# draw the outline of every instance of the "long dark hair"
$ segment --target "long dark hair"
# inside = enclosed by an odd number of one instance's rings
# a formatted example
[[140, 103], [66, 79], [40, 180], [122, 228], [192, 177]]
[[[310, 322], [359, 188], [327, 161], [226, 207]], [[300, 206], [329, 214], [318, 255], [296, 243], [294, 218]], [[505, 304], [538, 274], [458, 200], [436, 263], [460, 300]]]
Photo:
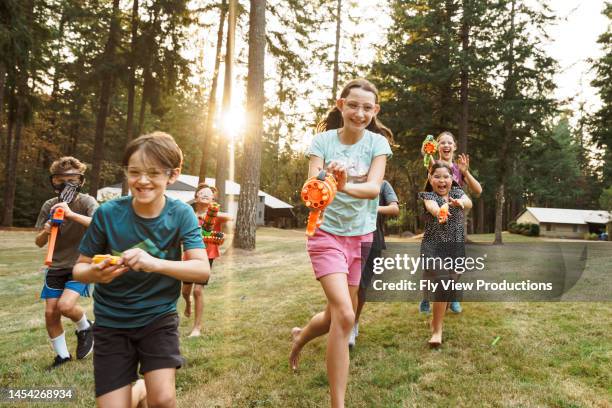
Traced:
[[[325, 118], [317, 124], [316, 129], [317, 132], [323, 132], [329, 130], [342, 128], [344, 124], [342, 114], [336, 105], [335, 107], [329, 110]], [[359, 88], [374, 94], [376, 105], [379, 101], [379, 94], [377, 89], [370, 81], [360, 78], [351, 81], [345, 85], [340, 94], [339, 98], [346, 98], [352, 89]], [[393, 144], [393, 132], [387, 127], [375, 116], [366, 128], [366, 129], [384, 136], [388, 140], [390, 144]]]
[[[439, 160], [434, 160], [428, 171], [428, 175], [432, 175], [437, 169], [442, 168], [446, 168], [449, 172], [452, 182], [451, 188], [456, 187], [460, 188], [459, 184], [454, 180], [453, 175], [453, 171], [451, 167], [446, 162]], [[432, 192], [433, 188], [430, 182], [428, 177], [425, 187], [425, 191]]]

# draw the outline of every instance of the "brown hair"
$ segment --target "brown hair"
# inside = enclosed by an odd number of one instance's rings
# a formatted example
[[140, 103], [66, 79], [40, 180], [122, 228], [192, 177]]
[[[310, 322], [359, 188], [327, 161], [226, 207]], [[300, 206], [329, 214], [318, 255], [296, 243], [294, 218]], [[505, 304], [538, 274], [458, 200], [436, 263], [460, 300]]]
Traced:
[[216, 199], [216, 197], [218, 193], [218, 191], [215, 186], [211, 186], [205, 183], [199, 183], [194, 193], [194, 197], [197, 196], [197, 193], [202, 190], [206, 188], [209, 188], [212, 192]]
[[163, 132], [158, 131], [141, 136], [131, 141], [126, 147], [122, 161], [123, 166], [127, 166], [130, 158], [136, 152], [141, 150], [146, 158], [152, 160], [165, 167], [170, 169], [181, 168], [183, 160], [183, 155], [181, 150], [172, 136]]
[[71, 156], [64, 156], [54, 161], [51, 165], [49, 170], [51, 174], [61, 174], [73, 169], [78, 170], [82, 175], [86, 170], [87, 166], [77, 159]]
[[442, 136], [447, 135], [448, 135], [452, 138], [454, 143], [455, 143], [455, 146], [457, 146], [457, 140], [454, 135], [454, 134], [449, 131], [445, 131], [447, 130], [443, 131], [436, 137], [436, 143], [437, 141], [438, 143]]
[[[317, 132], [321, 132], [329, 130], [342, 128], [344, 124], [341, 112], [337, 106], [329, 110], [325, 118], [317, 124], [316, 129]], [[379, 101], [379, 94], [377, 89], [374, 84], [367, 80], [362, 78], [358, 78], [351, 81], [345, 85], [340, 94], [339, 98], [346, 98], [352, 89], [357, 88], [373, 93], [375, 96], [375, 101], [377, 105]], [[384, 136], [388, 140], [390, 144], [393, 144], [393, 132], [388, 128], [375, 116], [366, 128], [366, 129]]]
[[[432, 165], [429, 167], [428, 174], [431, 175], [439, 168], [446, 168], [451, 176], [452, 184], [451, 189], [453, 185], [454, 186], [459, 187], [458, 183], [454, 180], [453, 175], [453, 171], [450, 165], [443, 161], [439, 160], [434, 160]], [[433, 188], [428, 178], [426, 183], [425, 190], [429, 192], [433, 191]]]

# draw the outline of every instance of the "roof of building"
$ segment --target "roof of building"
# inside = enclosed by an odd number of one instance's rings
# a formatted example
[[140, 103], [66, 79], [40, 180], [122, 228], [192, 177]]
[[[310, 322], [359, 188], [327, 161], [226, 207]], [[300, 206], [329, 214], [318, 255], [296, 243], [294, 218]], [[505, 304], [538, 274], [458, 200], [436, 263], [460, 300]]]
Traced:
[[612, 213], [608, 211], [598, 210], [585, 210], [571, 209], [549, 208], [527, 207], [521, 214], [528, 210], [539, 222], [551, 223], [574, 224], [585, 224], [590, 223], [605, 224], [612, 221]]
[[[194, 192], [198, 184], [198, 177], [196, 176], [181, 174], [176, 182], [169, 186], [166, 191], [166, 194], [171, 197], [189, 203], [194, 199]], [[268, 207], [276, 209], [281, 209], [286, 208], [290, 210], [293, 206], [269, 194], [259, 190], [258, 196], [264, 197], [264, 204]], [[120, 195], [121, 189], [121, 184], [119, 183], [98, 190], [97, 200], [108, 199]], [[226, 195], [231, 195], [238, 196], [240, 193], [240, 185], [234, 181], [226, 180]], [[215, 186], [215, 178], [206, 178], [205, 181], [207, 185]]]

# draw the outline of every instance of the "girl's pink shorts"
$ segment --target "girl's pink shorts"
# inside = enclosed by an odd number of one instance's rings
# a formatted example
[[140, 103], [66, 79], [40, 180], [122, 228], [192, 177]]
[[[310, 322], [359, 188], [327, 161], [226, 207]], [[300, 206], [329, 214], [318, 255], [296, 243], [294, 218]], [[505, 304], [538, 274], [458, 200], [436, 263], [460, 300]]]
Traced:
[[347, 280], [349, 285], [354, 286], [359, 285], [361, 277], [361, 251], [362, 243], [372, 243], [372, 233], [358, 236], [341, 236], [333, 235], [318, 228], [313, 236], [308, 238], [307, 247], [314, 271], [317, 279], [332, 273], [344, 273], [348, 275]]

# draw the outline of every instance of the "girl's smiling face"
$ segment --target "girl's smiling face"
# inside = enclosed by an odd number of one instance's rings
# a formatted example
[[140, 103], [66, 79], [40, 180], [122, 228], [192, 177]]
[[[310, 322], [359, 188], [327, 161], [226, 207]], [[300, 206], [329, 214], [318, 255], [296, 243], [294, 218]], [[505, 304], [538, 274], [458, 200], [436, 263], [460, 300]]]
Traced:
[[443, 133], [438, 139], [438, 148], [440, 156], [440, 159], [450, 163], [453, 159], [454, 153], [457, 148], [456, 144], [452, 136], [447, 133]]
[[434, 192], [439, 195], [443, 196], [447, 195], [450, 191], [452, 184], [453, 178], [447, 167], [441, 167], [434, 170], [432, 174], [429, 175], [429, 181], [432, 186]]
[[342, 98], [337, 101], [337, 107], [341, 112], [345, 128], [349, 129], [354, 132], [364, 131], [379, 111], [380, 107], [376, 102], [376, 95], [369, 91], [359, 88], [352, 88], [346, 97]]
[[212, 204], [214, 200], [214, 195], [213, 191], [209, 188], [203, 188], [197, 192], [195, 199], [195, 202], [205, 208], [206, 208]]

